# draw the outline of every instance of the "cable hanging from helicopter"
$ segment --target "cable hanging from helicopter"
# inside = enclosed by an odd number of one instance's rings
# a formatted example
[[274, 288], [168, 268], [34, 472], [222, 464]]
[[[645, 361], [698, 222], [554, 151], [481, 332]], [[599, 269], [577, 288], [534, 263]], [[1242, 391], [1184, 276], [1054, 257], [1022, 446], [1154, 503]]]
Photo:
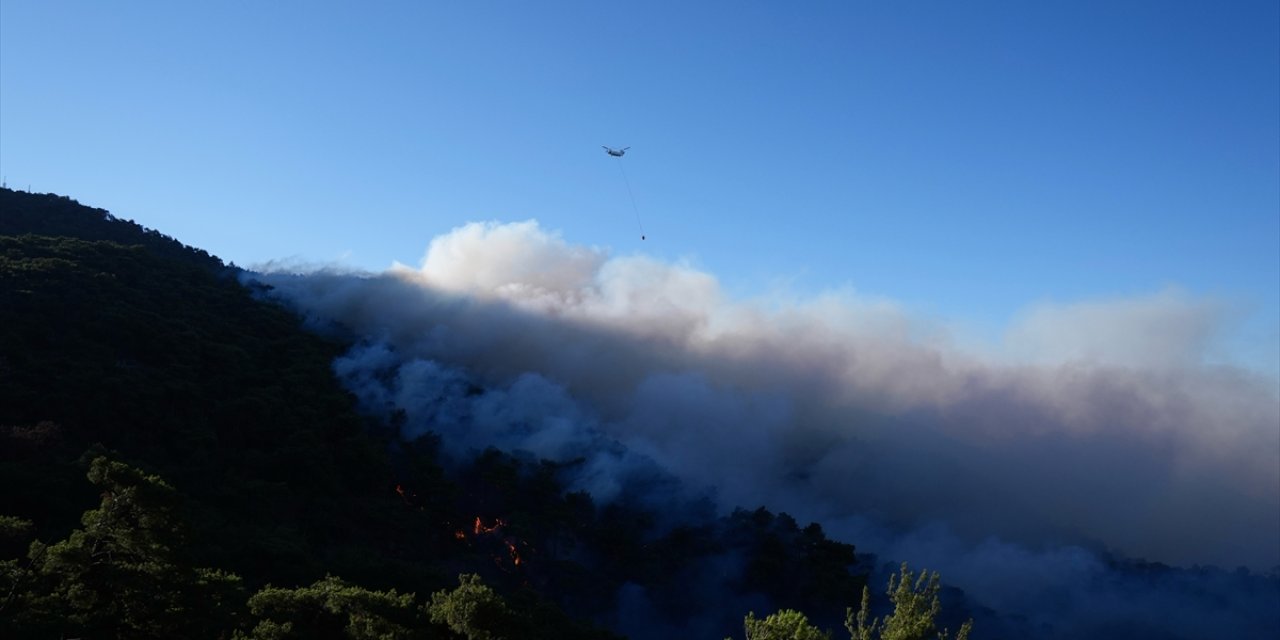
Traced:
[[617, 165], [621, 174], [633, 207], [638, 227], [641, 233], [641, 239], [645, 241], [646, 237], [636, 202], [626, 174], [621, 161], [626, 152], [631, 147], [624, 147], [617, 149], [601, 145], [609, 156], [619, 159]]

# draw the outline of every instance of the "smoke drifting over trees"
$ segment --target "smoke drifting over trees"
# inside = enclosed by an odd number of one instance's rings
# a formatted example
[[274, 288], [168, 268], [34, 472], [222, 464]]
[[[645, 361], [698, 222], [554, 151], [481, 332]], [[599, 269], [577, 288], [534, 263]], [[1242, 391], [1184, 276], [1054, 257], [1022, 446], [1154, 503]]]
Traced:
[[[958, 349], [892, 303], [842, 294], [806, 300], [734, 301], [697, 269], [568, 245], [532, 224], [466, 226], [434, 242], [422, 267], [372, 275], [325, 273], [252, 275], [341, 341], [302, 332], [298, 317], [252, 296], [272, 290], [242, 286], [216, 257], [69, 199], [0, 189], [0, 343], [0, 476], [19, 491], [0, 494], [0, 560], [10, 596], [0, 609], [20, 635], [127, 635], [134, 619], [169, 637], [196, 618], [148, 614], [176, 597], [222, 622], [202, 623], [197, 635], [224, 635], [286, 624], [393, 624], [429, 636], [449, 632], [425, 619], [424, 598], [474, 571], [508, 604], [523, 637], [612, 637], [597, 624], [634, 638], [723, 637], [749, 612], [805, 615], [819, 629], [834, 629], [865, 584], [884, 585], [900, 560], [943, 573], [939, 626], [953, 629], [973, 617], [976, 638], [1109, 638], [1272, 637], [1280, 627], [1280, 573], [1258, 571], [1274, 558], [1276, 381], [1204, 362], [1224, 308], [1171, 290], [1144, 298], [1033, 309], [1013, 332], [1018, 361]], [[86, 465], [111, 467], [160, 491], [127, 519], [167, 523], [164, 530], [102, 529], [101, 510], [125, 494], [84, 483]], [[126, 546], [137, 535], [161, 535], [142, 552], [110, 556], [51, 553], [103, 534]], [[115, 569], [170, 577], [118, 586]], [[1255, 571], [1185, 565], [1250, 562]], [[70, 602], [63, 587], [95, 596]], [[217, 575], [217, 601], [202, 595]]]
[[[1019, 359], [964, 350], [894, 303], [843, 292], [799, 300], [732, 300], [711, 276], [692, 267], [572, 245], [528, 223], [467, 225], [432, 241], [419, 269], [400, 266], [381, 274], [270, 271], [258, 277], [321, 326], [350, 331], [362, 342], [335, 363], [336, 371], [369, 411], [401, 414], [406, 437], [437, 430], [456, 455], [490, 444], [558, 460], [584, 458], [575, 482], [601, 502], [624, 498], [660, 503], [674, 490], [686, 497], [709, 492], [721, 506], [764, 504], [816, 521], [867, 549], [940, 571], [983, 604], [1029, 613], [1052, 593], [1065, 619], [1087, 610], [1105, 618], [1140, 618], [1174, 601], [1198, 602], [1194, 589], [1118, 578], [1108, 569], [1108, 553], [1184, 565], [1204, 563], [1265, 569], [1280, 563], [1280, 415], [1274, 380], [1240, 368], [1205, 364], [1205, 349], [1223, 314], [1221, 306], [1170, 290], [1144, 298], [1035, 309], [1009, 335]], [[1082, 599], [1087, 586], [1120, 602], [1107, 610]]]

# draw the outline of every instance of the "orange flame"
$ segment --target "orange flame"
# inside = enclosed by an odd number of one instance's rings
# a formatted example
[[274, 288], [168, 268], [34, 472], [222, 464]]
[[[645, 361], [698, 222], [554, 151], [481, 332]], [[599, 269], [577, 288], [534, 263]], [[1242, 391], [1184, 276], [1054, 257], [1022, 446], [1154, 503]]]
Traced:
[[[510, 572], [512, 568], [519, 569], [525, 562], [519, 552], [519, 545], [527, 547], [528, 545], [519, 539], [503, 534], [502, 529], [508, 523], [500, 518], [494, 518], [492, 525], [486, 525], [483, 517], [476, 516], [471, 531], [476, 536], [482, 536], [492, 534], [494, 538], [498, 538], [507, 549], [509, 560], [504, 558], [501, 554], [494, 555], [493, 560], [496, 565], [505, 571]], [[468, 532], [463, 529], [455, 530], [454, 537], [459, 540], [464, 541], [468, 539]]]
[[483, 523], [481, 517], [477, 516], [474, 523], [474, 534], [479, 535], [496, 532], [506, 524], [502, 519], [496, 518], [494, 520], [494, 525], [486, 527]]
[[[479, 536], [492, 534], [499, 539], [506, 548], [509, 559], [505, 559], [500, 555], [494, 555], [493, 559], [496, 565], [505, 571], [509, 571], [513, 568], [519, 568], [525, 563], [519, 552], [518, 545], [525, 544], [518, 539], [503, 534], [502, 529], [507, 525], [506, 521], [500, 518], [494, 518], [491, 525], [486, 525], [484, 518], [477, 516], [474, 521], [472, 531], [475, 536]], [[464, 530], [455, 531], [455, 537], [460, 540], [465, 540], [468, 536]]]
[[395, 491], [406, 505], [413, 505], [410, 499], [412, 494], [404, 488], [402, 484], [397, 484], [395, 487]]

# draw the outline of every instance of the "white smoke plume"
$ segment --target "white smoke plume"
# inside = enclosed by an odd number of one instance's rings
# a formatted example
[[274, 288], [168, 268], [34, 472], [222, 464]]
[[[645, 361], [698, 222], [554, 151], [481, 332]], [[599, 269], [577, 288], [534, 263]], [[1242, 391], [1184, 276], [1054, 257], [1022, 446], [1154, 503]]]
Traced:
[[1069, 304], [1040, 304], [1031, 309], [1008, 331], [1006, 343], [1011, 351], [1029, 360], [1045, 364], [1066, 361], [1073, 361], [1141, 368], [1169, 368], [1201, 365], [1213, 350], [1213, 340], [1231, 315], [1227, 304], [1195, 299], [1171, 287], [1156, 294], [1141, 297]]
[[660, 467], [697, 490], [711, 490], [723, 507], [764, 505], [828, 524], [872, 522], [881, 530], [916, 531], [942, 526], [964, 547], [991, 556], [994, 544], [1030, 549], [1058, 548], [1040, 562], [1074, 563], [1073, 549], [1101, 549], [1162, 562], [1267, 568], [1280, 564], [1280, 407], [1274, 379], [1240, 368], [1208, 364], [1207, 354], [1225, 313], [1222, 305], [1170, 290], [1140, 298], [1034, 308], [1009, 331], [1006, 344], [1016, 360], [962, 349], [948, 342], [945, 331], [892, 303], [844, 291], [800, 300], [733, 300], [722, 291], [715, 277], [692, 267], [572, 245], [533, 222], [468, 224], [432, 241], [419, 269], [400, 265], [379, 275], [269, 273], [261, 276], [281, 297], [316, 319], [342, 325], [367, 341], [335, 365], [366, 405], [405, 410], [407, 432], [441, 431], [450, 447], [506, 446], [553, 458], [584, 457], [590, 461], [582, 485], [606, 501]]

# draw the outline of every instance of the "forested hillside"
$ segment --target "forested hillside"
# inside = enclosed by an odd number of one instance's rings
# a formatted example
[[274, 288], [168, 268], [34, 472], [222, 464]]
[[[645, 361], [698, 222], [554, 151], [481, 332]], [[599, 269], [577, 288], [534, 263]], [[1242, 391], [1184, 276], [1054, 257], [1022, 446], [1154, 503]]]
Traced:
[[[349, 346], [306, 332], [297, 318], [240, 283], [236, 270], [198, 249], [62, 197], [4, 190], [0, 192], [0, 484], [0, 625], [9, 637], [369, 637], [608, 638], [621, 617], [651, 612], [668, 620], [695, 620], [711, 639], [739, 631], [746, 610], [799, 609], [824, 628], [839, 628], [847, 606], [857, 606], [867, 579], [850, 546], [827, 539], [821, 527], [761, 509], [716, 518], [708, 509], [675, 524], [659, 518], [653, 508], [619, 503], [596, 505], [588, 494], [565, 491], [557, 464], [493, 450], [477, 451], [469, 464], [442, 466], [435, 434], [404, 442], [393, 424], [360, 415], [331, 370], [331, 361]], [[648, 594], [642, 608], [622, 601], [632, 586]]]

